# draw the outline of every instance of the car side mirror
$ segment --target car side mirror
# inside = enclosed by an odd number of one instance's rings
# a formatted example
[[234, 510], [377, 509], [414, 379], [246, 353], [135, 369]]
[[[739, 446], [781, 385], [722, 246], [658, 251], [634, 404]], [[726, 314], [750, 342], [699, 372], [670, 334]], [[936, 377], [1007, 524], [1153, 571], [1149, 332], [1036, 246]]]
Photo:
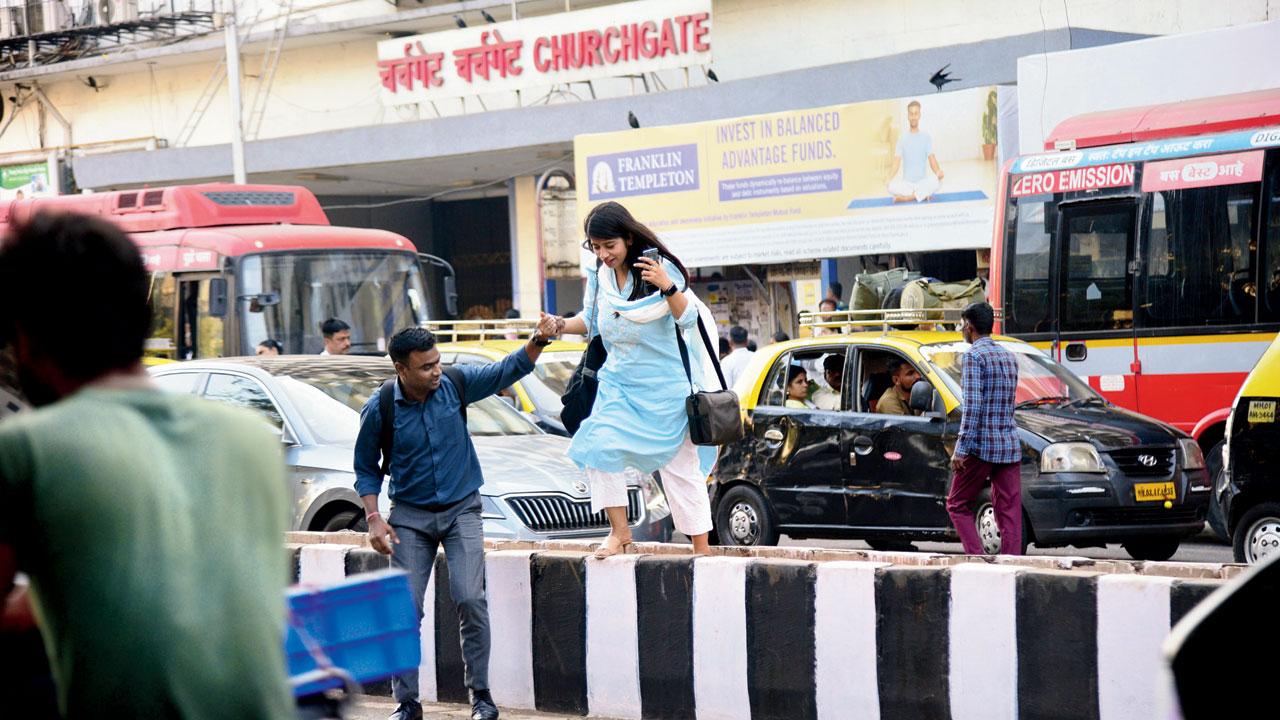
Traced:
[[908, 404], [910, 409], [922, 413], [932, 413], [935, 409], [936, 401], [935, 399], [937, 394], [929, 381], [922, 379], [914, 383], [911, 390]]

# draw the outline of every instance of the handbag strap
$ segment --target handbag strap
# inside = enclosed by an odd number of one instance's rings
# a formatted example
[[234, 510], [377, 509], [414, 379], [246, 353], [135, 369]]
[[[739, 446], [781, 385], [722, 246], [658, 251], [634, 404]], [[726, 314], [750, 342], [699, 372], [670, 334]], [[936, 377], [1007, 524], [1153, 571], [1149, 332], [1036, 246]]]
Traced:
[[600, 268], [599, 264], [594, 275], [595, 285], [593, 304], [593, 318], [592, 323], [595, 330], [594, 334], [589, 336], [588, 341], [600, 335], [599, 320], [599, 310]]
[[[718, 358], [710, 341], [709, 336], [702, 319], [701, 314], [698, 314], [697, 324], [701, 337], [711, 359], [722, 388], [727, 391], [727, 384]], [[691, 394], [695, 391], [692, 381], [689, 353], [678, 324], [675, 329], [675, 333], [687, 379], [689, 383]]]

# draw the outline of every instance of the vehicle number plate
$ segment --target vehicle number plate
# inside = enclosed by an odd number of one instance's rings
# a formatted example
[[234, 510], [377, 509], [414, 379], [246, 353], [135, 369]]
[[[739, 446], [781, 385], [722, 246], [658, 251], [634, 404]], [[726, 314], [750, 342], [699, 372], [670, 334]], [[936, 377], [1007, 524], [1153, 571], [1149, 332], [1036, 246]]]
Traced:
[[1136, 501], [1141, 502], [1171, 500], [1176, 499], [1176, 492], [1175, 483], [1171, 482], [1163, 482], [1159, 483], [1140, 483], [1134, 485]]

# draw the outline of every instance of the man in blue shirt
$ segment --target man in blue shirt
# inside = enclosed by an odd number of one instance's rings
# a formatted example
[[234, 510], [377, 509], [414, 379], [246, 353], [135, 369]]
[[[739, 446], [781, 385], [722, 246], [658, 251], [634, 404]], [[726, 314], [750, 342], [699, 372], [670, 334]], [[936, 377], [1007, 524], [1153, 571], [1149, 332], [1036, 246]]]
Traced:
[[[895, 202], [925, 201], [938, 191], [944, 175], [933, 152], [930, 134], [920, 131], [921, 106], [919, 101], [913, 100], [908, 104], [907, 112], [909, 131], [901, 136], [898, 141], [893, 165], [889, 175], [888, 192], [893, 195]], [[894, 179], [901, 168], [902, 174], [901, 178]]]
[[[371, 546], [380, 553], [392, 555], [392, 564], [408, 571], [418, 616], [422, 618], [424, 595], [439, 545], [444, 546], [449, 567], [450, 592], [458, 607], [467, 686], [471, 693], [474, 720], [496, 720], [499, 715], [487, 685], [490, 636], [484, 581], [485, 575], [480, 489], [484, 478], [462, 414], [462, 396], [470, 403], [494, 394], [528, 374], [557, 327], [556, 319], [544, 314], [536, 332], [527, 344], [501, 361], [484, 366], [458, 365], [464, 383], [463, 396], [443, 372], [434, 334], [417, 326], [397, 332], [388, 347], [397, 374], [392, 415], [394, 430], [389, 468], [391, 477], [388, 494], [394, 505], [390, 517], [384, 521], [376, 507], [383, 476], [380, 465], [382, 420], [378, 393], [374, 393], [362, 411], [354, 458], [355, 486], [365, 508]], [[391, 718], [398, 720], [421, 719], [417, 670], [393, 678], [393, 693], [400, 705]]]
[[989, 479], [992, 486], [992, 501], [1001, 538], [1000, 554], [1021, 555], [1022, 517], [1020, 494], [1021, 441], [1014, 420], [1015, 398], [1018, 381], [1017, 362], [1013, 354], [990, 339], [995, 316], [990, 305], [984, 302], [971, 304], [962, 311], [964, 339], [973, 346], [965, 353], [962, 374], [963, 414], [957, 443], [951, 465], [954, 473], [946, 507], [967, 554], [983, 554], [983, 548], [973, 518], [973, 503]]

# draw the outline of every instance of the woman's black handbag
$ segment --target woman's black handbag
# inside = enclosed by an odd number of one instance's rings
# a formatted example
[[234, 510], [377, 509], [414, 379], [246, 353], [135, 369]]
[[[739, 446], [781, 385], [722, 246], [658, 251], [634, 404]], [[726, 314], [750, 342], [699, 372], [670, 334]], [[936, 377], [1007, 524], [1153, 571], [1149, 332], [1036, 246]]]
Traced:
[[563, 407], [560, 416], [561, 421], [571, 436], [576, 433], [581, 424], [591, 413], [598, 387], [597, 373], [608, 356], [600, 335], [595, 335], [584, 352], [581, 360], [567, 384], [565, 394], [561, 396]]
[[728, 388], [717, 356], [701, 317], [698, 317], [698, 329], [721, 384], [722, 390], [696, 392], [693, 388], [688, 350], [678, 326], [675, 332], [682, 360], [691, 391], [686, 400], [690, 439], [697, 446], [717, 446], [729, 444], [742, 438], [744, 433], [738, 395]]
[[[560, 419], [570, 436], [575, 434], [583, 421], [591, 414], [598, 387], [597, 373], [607, 358], [607, 351], [599, 334], [597, 325], [597, 334], [592, 338], [579, 363], [566, 386], [566, 391], [561, 397], [563, 408], [560, 415]], [[597, 277], [595, 315], [598, 324], [598, 315], [599, 288]]]

